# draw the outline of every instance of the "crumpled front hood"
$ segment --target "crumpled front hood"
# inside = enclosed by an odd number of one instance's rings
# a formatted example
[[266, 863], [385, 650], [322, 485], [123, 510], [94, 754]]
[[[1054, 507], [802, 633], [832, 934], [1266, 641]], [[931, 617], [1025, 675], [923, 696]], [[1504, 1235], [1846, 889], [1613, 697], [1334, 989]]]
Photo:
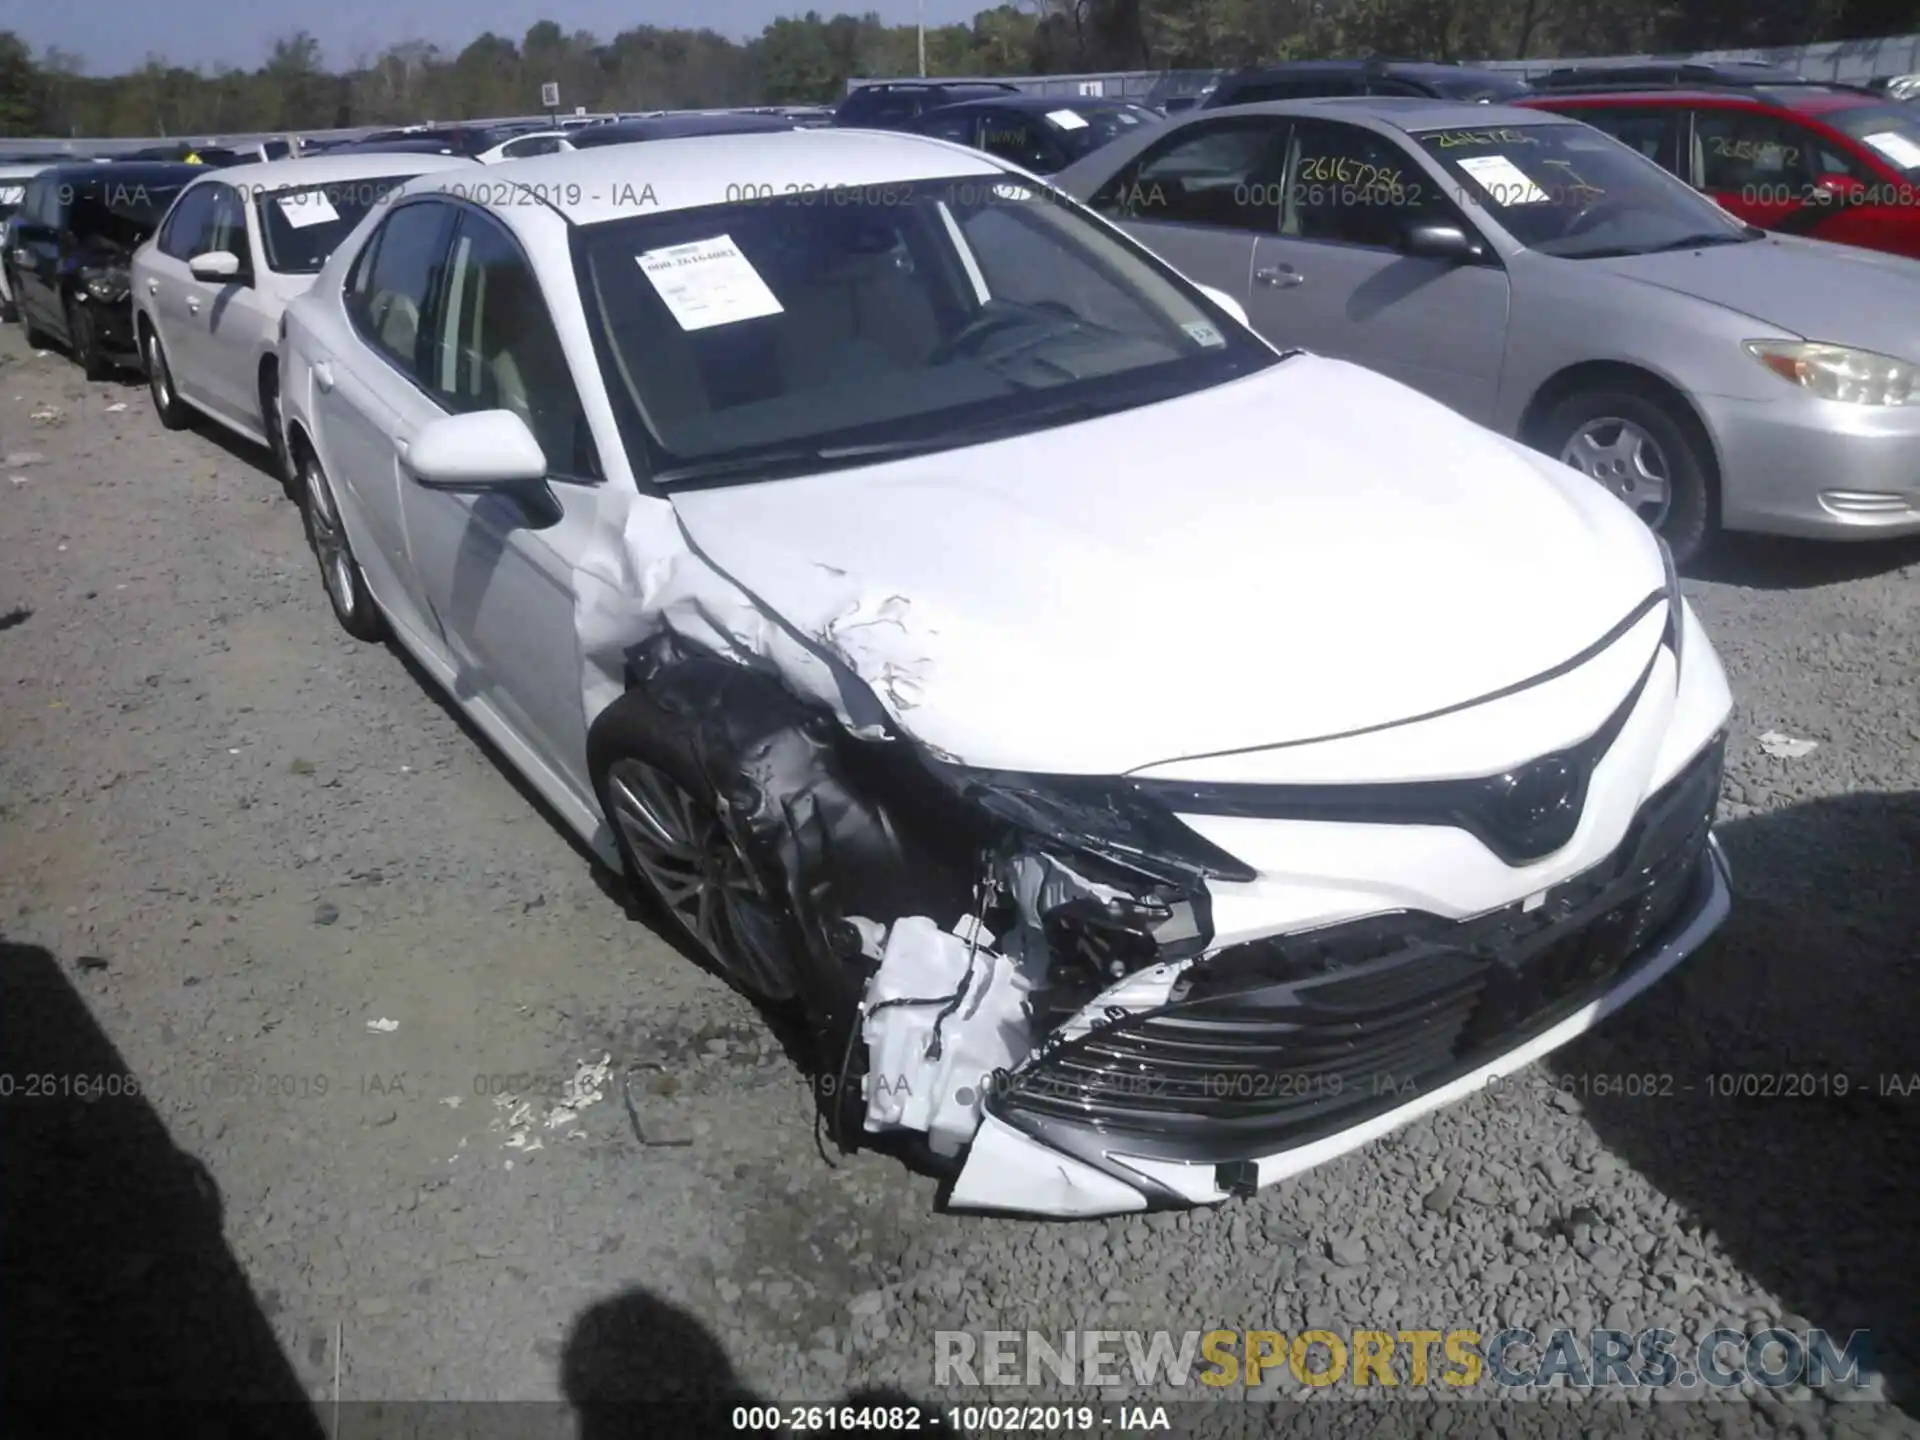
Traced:
[[906, 731], [966, 764], [1033, 771], [1112, 774], [1187, 756], [1319, 738], [1422, 716], [1534, 678], [1592, 645], [1663, 581], [1657, 546], [1625, 507], [1573, 471], [1518, 447], [1393, 381], [1346, 363], [1303, 354], [1239, 382], [1123, 414], [970, 448], [814, 477], [682, 493], [672, 503], [701, 554], [806, 642], [864, 679]]
[[1904, 358], [1920, 360], [1920, 262], [1879, 252], [1796, 237], [1772, 236], [1762, 241], [1661, 254], [1614, 258], [1587, 262], [1624, 278], [1703, 300], [1763, 321], [1773, 328], [1771, 333], [1853, 346]]

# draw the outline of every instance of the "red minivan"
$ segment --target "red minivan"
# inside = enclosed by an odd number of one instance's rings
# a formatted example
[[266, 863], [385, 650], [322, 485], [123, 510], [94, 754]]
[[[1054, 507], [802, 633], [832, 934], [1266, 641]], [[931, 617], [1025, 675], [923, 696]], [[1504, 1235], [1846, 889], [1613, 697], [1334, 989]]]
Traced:
[[1727, 87], [1618, 89], [1561, 92], [1525, 97], [1518, 104], [1573, 116], [1602, 129], [1694, 185], [1739, 218], [1766, 229], [1920, 258], [1920, 108], [1892, 102], [1870, 91], [1839, 85], [1798, 82]]

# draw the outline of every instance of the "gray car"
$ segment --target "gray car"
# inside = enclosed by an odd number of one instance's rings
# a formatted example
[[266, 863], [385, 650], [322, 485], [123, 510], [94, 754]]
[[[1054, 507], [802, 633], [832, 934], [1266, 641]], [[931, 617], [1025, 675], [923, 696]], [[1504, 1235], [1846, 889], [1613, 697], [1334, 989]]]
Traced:
[[1118, 223], [1193, 278], [1233, 296], [1269, 341], [1367, 364], [1576, 467], [1615, 490], [1685, 559], [1719, 528], [1830, 538], [1867, 538], [1920, 532], [1920, 262], [1762, 231], [1747, 226], [1641, 155], [1581, 122], [1506, 106], [1369, 96], [1268, 103], [1200, 113], [1106, 147], [1053, 177], [1058, 187]]

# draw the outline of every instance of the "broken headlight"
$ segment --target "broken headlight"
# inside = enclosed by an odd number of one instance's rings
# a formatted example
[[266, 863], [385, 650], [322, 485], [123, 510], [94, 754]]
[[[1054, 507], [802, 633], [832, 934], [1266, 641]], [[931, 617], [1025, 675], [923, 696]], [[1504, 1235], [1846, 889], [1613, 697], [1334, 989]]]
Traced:
[[1013, 828], [1048, 839], [1064, 849], [1093, 856], [1152, 881], [1187, 885], [1197, 878], [1252, 882], [1258, 872], [1182, 823], [1172, 812], [1144, 796], [1125, 778], [1042, 775], [972, 769], [935, 762], [934, 771], [966, 801]]
[[116, 303], [126, 298], [130, 293], [130, 274], [128, 270], [118, 267], [88, 271], [84, 277], [83, 288], [89, 298], [105, 303]]

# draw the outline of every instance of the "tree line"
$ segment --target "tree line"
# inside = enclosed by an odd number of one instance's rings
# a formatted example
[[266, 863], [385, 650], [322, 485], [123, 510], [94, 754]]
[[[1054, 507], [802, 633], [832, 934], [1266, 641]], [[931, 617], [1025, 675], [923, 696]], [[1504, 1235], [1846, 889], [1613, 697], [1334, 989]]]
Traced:
[[[517, 40], [487, 32], [455, 53], [415, 40], [332, 64], [312, 35], [300, 31], [276, 41], [259, 68], [188, 69], [156, 55], [130, 74], [90, 76], [78, 57], [54, 48], [37, 55], [12, 32], [0, 32], [0, 134], [104, 137], [314, 129], [538, 112], [541, 84], [558, 82], [564, 107], [595, 111], [837, 101], [849, 76], [912, 76], [919, 64], [916, 27], [884, 24], [877, 15], [808, 14], [776, 21], [744, 44], [710, 30], [635, 27], [606, 40], [543, 19]], [[1365, 54], [1431, 59], [1534, 58], [1801, 44], [1920, 30], [1920, 0], [1751, 0], [1744, 8], [1716, 0], [1024, 0], [981, 11], [969, 23], [931, 27], [925, 35], [928, 74], [1037, 74], [1124, 69], [1212, 69], [1279, 59]]]

